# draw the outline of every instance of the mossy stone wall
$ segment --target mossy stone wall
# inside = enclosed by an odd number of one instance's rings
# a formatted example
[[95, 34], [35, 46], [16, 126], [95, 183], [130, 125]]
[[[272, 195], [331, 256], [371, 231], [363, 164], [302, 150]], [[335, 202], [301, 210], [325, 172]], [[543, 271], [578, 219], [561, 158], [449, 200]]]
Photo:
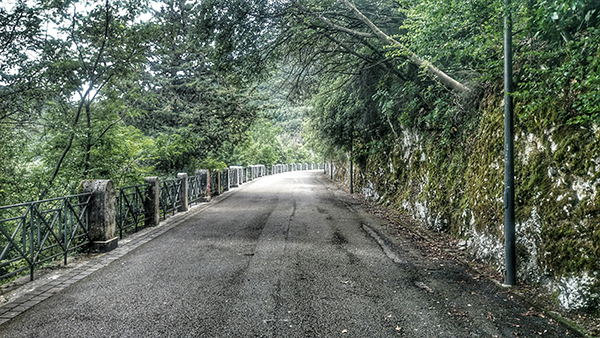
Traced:
[[[600, 180], [600, 129], [596, 126], [585, 127], [566, 123], [550, 109], [526, 116], [517, 110], [515, 149], [515, 168], [518, 277], [529, 282], [546, 284], [551, 292], [556, 293], [562, 306], [573, 309], [595, 308], [600, 298], [600, 195], [597, 190]], [[383, 204], [410, 215], [432, 230], [448, 232], [466, 241], [468, 249], [480, 259], [496, 266], [499, 271], [504, 271], [504, 224], [503, 191], [504, 187], [503, 120], [502, 96], [489, 94], [482, 102], [477, 130], [459, 143], [443, 147], [416, 130], [402, 130], [391, 151], [372, 154], [355, 172], [356, 191]], [[336, 179], [349, 184], [349, 160], [337, 160]]]

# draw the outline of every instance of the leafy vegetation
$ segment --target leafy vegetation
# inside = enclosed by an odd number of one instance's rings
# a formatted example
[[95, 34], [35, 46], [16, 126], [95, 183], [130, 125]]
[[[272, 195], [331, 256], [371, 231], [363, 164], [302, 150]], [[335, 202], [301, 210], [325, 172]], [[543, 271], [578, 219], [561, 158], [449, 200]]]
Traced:
[[510, 12], [513, 24], [517, 150], [517, 217], [521, 225], [539, 217], [543, 234], [534, 236], [540, 270], [558, 276], [585, 271], [598, 272], [600, 201], [597, 194], [600, 110], [600, 2], [593, 0], [534, 0], [514, 3], [509, 9], [500, 0], [307, 0], [279, 1], [207, 0], [191, 2], [169, 0], [37, 1], [16, 0], [0, 7], [0, 197], [6, 204], [73, 192], [82, 178], [112, 178], [118, 186], [133, 183], [150, 174], [164, 176], [205, 167], [216, 168], [233, 165], [315, 162], [323, 158], [350, 159], [357, 163], [363, 185], [374, 184], [385, 202], [401, 209], [429, 210], [434, 228], [467, 237], [480, 232], [499, 240], [502, 232], [502, 129], [503, 17]]
[[275, 60], [271, 42], [276, 31], [271, 29], [281, 9], [279, 5], [258, 1], [203, 1], [194, 3], [175, 1], [106, 0], [99, 2], [75, 1], [59, 2], [42, 0], [34, 2], [19, 0], [0, 6], [0, 119], [1, 141], [0, 199], [6, 204], [74, 193], [81, 179], [110, 177], [118, 187], [138, 182], [146, 175], [169, 176], [182, 171], [193, 172], [203, 164], [217, 168], [223, 163], [239, 162], [232, 151], [245, 153], [243, 161], [277, 162], [288, 158], [282, 154], [287, 151], [277, 139], [284, 131], [259, 119], [268, 109], [255, 89], [272, 71]]

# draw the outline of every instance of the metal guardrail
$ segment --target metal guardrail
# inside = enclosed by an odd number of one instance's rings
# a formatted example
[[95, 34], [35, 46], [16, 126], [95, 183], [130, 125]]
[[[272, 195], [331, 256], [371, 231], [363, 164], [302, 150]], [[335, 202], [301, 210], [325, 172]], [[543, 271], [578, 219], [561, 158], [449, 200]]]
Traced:
[[167, 180], [160, 183], [160, 208], [163, 219], [166, 218], [166, 214], [171, 212], [174, 215], [176, 211], [182, 204], [182, 187], [183, 179], [173, 179], [171, 180]]
[[33, 280], [33, 273], [35, 268], [62, 255], [66, 266], [68, 254], [90, 243], [88, 232], [88, 207], [92, 194], [81, 194], [69, 196], [8, 206], [0, 207], [0, 246], [2, 250], [0, 254], [0, 279], [11, 277], [26, 270], [30, 269], [30, 279]]
[[208, 188], [209, 184], [208, 179], [209, 171], [205, 169], [200, 170], [196, 171], [196, 175], [188, 177], [188, 203], [190, 204], [199, 202], [206, 201], [205, 197], [209, 196]]
[[147, 213], [145, 203], [149, 188], [152, 186], [148, 184], [143, 184], [128, 187], [118, 188], [116, 196], [116, 225], [119, 232], [119, 237], [123, 239], [123, 234], [129, 232], [133, 228], [134, 233], [138, 231], [138, 227], [143, 226], [145, 223]]
[[[66, 265], [68, 254], [91, 244], [88, 219], [90, 214], [89, 207], [92, 194], [88, 193], [8, 206], [0, 207], [0, 279], [7, 278], [29, 270], [33, 280], [33, 271], [42, 264], [63, 256]], [[196, 203], [212, 195], [216, 195], [246, 182], [269, 174], [265, 165], [253, 165], [246, 167], [233, 167], [212, 172], [208, 183], [208, 170], [197, 170], [196, 175], [187, 178], [188, 198], [187, 203]], [[155, 212], [146, 209], [152, 205], [150, 198], [152, 185], [147, 183], [117, 189], [115, 203], [116, 226], [121, 238], [126, 234], [146, 225], [148, 218]], [[183, 177], [160, 182], [159, 205], [159, 212], [164, 220], [168, 213], [175, 214], [184, 204]], [[313, 167], [306, 164], [278, 165], [272, 166], [271, 174], [286, 172], [290, 170], [306, 170]]]
[[201, 184], [201, 180], [199, 175], [196, 175], [188, 177], [188, 203], [192, 204], [193, 203], [197, 202], [201, 198], [202, 194]]

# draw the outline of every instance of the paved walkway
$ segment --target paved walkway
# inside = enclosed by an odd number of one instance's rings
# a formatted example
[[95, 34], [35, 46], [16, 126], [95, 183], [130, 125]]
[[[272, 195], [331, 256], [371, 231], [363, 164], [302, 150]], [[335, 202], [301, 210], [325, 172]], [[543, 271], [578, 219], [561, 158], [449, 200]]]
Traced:
[[76, 282], [81, 280], [96, 271], [108, 265], [133, 250], [159, 236], [165, 232], [179, 225], [192, 217], [227, 198], [239, 190], [256, 181], [251, 181], [238, 188], [234, 188], [215, 198], [211, 202], [191, 205], [188, 212], [175, 214], [160, 222], [159, 226], [144, 229], [120, 240], [118, 248], [109, 252], [81, 263], [77, 263], [55, 272], [47, 274], [36, 280], [26, 284], [13, 292], [21, 295], [0, 306], [0, 325], [4, 324], [30, 308], [51, 297]]

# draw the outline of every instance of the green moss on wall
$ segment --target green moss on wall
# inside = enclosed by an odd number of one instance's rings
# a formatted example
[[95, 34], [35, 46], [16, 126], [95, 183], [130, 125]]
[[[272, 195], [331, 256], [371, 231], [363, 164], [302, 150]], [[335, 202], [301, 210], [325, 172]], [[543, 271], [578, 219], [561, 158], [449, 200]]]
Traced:
[[465, 183], [465, 192], [463, 198], [463, 206], [468, 207], [472, 213], [475, 231], [487, 233], [499, 239], [503, 237], [503, 188], [504, 174], [503, 151], [504, 147], [503, 116], [500, 106], [500, 99], [491, 97], [485, 100], [486, 104], [482, 106], [482, 116], [479, 130], [470, 141], [471, 152], [465, 155], [469, 158], [464, 177]]
[[[600, 271], [600, 194], [597, 189], [600, 182], [600, 129], [595, 127], [567, 124], [556, 110], [549, 108], [524, 116], [517, 111], [515, 151], [516, 220], [519, 233], [517, 252], [520, 262], [521, 276], [534, 279], [549, 272], [557, 279], [586, 274], [593, 276]], [[412, 215], [433, 229], [450, 233], [482, 244], [473, 246], [474, 251], [485, 248], [490, 240], [501, 247], [504, 240], [504, 214], [503, 201], [504, 179], [504, 143], [502, 97], [499, 93], [487, 93], [480, 108], [479, 128], [454, 144], [444, 146], [414, 130], [404, 130], [390, 149], [371, 153], [357, 171], [360, 177], [355, 191], [372, 187], [381, 203]], [[502, 251], [491, 252], [497, 256], [491, 261], [500, 267], [503, 263]]]

